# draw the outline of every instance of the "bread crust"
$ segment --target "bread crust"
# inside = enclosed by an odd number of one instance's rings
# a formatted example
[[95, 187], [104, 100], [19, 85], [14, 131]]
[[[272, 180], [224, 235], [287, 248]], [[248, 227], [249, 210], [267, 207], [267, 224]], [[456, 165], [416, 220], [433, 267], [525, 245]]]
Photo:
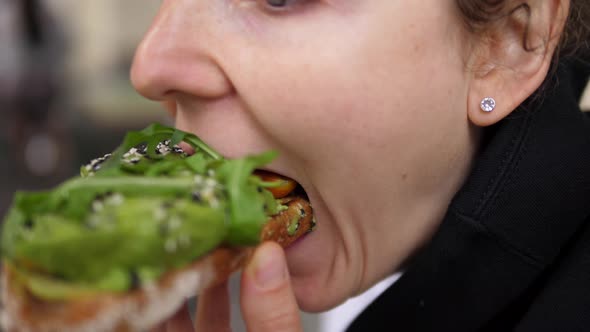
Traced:
[[243, 266], [252, 249], [248, 248], [219, 248], [187, 267], [169, 272], [153, 283], [144, 285], [136, 290], [120, 294], [106, 293], [91, 298], [59, 302], [55, 301], [50, 302], [41, 300], [32, 295], [17, 279], [14, 273], [8, 265], [3, 265], [2, 284], [2, 300], [4, 307], [3, 325], [8, 332], [47, 332], [144, 331], [173, 315], [185, 302], [188, 298], [225, 279], [234, 271]]
[[[236, 248], [220, 247], [186, 267], [168, 272], [155, 282], [143, 285], [135, 290], [123, 293], [106, 293], [85, 299], [62, 301], [44, 301], [34, 296], [18, 280], [14, 272], [9, 265], [4, 263], [0, 281], [0, 324], [6, 332], [58, 332], [145, 331], [164, 321], [180, 309], [187, 299], [198, 294], [205, 289], [226, 280], [233, 272], [242, 268], [255, 248]], [[311, 230], [314, 224], [311, 206], [308, 202], [300, 198], [284, 198], [282, 202], [289, 208], [280, 213], [265, 225], [261, 234], [261, 241], [273, 240], [286, 247]], [[292, 224], [296, 218], [298, 225], [295, 229]]]

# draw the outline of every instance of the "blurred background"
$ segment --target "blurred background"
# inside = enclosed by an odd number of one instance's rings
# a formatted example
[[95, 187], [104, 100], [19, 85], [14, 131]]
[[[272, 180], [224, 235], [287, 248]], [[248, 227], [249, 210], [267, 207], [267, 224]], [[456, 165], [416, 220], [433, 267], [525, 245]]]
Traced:
[[[169, 119], [158, 104], [142, 99], [130, 85], [129, 71], [135, 49], [162, 0], [0, 0], [0, 216], [4, 215], [16, 190], [35, 190], [49, 188], [78, 172], [80, 166], [93, 158], [109, 152], [119, 143], [127, 130], [141, 128], [154, 121], [170, 123]], [[393, 278], [371, 290], [365, 298], [356, 299], [327, 315], [303, 315], [307, 331], [339, 331], [374, 297], [392, 282]], [[233, 277], [231, 287], [234, 300], [233, 306], [234, 314], [239, 310], [234, 296], [237, 291], [237, 279]], [[583, 107], [590, 110], [590, 90], [583, 101]], [[244, 330], [236, 315], [235, 331]]]
[[160, 0], [102, 0], [88, 1], [66, 0], [0, 0], [0, 140], [0, 215], [4, 214], [15, 190], [47, 188], [76, 173], [81, 165], [93, 158], [108, 152], [119, 143], [126, 130], [140, 128], [154, 121], [169, 121], [158, 105], [141, 98], [132, 88], [129, 81], [129, 69], [135, 48], [158, 8]]

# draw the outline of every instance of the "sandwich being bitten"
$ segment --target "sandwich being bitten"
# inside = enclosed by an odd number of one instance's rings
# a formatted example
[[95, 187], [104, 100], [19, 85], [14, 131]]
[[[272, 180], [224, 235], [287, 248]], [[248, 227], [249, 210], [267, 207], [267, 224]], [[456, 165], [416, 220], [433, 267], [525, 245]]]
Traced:
[[[225, 279], [244, 264], [253, 248], [262, 241], [273, 240], [286, 247], [313, 229], [315, 225], [312, 209], [305, 195], [293, 180], [258, 169], [269, 163], [276, 156], [273, 152], [236, 159], [225, 159], [194, 135], [160, 125], [153, 125], [141, 131], [129, 133], [120, 147], [111, 154], [94, 160], [81, 169], [81, 176], [67, 181], [50, 192], [17, 193], [2, 228], [2, 273], [0, 285], [0, 326], [9, 331], [140, 331], [148, 329], [172, 316], [188, 298]], [[188, 156], [177, 144], [188, 143], [196, 152]]]

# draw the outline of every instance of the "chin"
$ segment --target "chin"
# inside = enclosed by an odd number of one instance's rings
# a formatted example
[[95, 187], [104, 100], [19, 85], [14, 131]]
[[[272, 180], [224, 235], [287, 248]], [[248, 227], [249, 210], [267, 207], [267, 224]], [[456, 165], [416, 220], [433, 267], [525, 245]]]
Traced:
[[337, 263], [338, 249], [341, 245], [341, 240], [337, 237], [337, 233], [332, 228], [333, 224], [329, 218], [322, 213], [323, 209], [316, 204], [314, 212], [318, 222], [316, 230], [298, 241], [286, 250], [287, 262], [295, 295], [300, 309], [306, 312], [320, 312], [328, 310], [344, 302], [349, 297], [346, 286], [347, 278], [352, 280], [353, 276], [345, 272], [345, 265]]
[[348, 299], [348, 297], [340, 285], [344, 281], [339, 278], [328, 278], [327, 271], [318, 271], [317, 273], [306, 276], [291, 276], [293, 290], [300, 310], [311, 313], [317, 313], [327, 311], [339, 305]]

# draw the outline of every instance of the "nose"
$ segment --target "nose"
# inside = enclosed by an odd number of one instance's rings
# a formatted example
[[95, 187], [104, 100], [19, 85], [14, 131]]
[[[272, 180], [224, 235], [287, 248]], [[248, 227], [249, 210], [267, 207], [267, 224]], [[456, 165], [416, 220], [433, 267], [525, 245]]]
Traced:
[[173, 1], [164, 1], [152, 25], [137, 49], [131, 71], [131, 80], [136, 90], [147, 98], [159, 101], [169, 99], [171, 95], [180, 93], [208, 99], [219, 98], [231, 92], [233, 88], [230, 81], [215, 57], [214, 44], [216, 36], [212, 30], [215, 24], [208, 24], [212, 19], [208, 15], [211, 11], [206, 3], [212, 2], [208, 0], [175, 0]]

